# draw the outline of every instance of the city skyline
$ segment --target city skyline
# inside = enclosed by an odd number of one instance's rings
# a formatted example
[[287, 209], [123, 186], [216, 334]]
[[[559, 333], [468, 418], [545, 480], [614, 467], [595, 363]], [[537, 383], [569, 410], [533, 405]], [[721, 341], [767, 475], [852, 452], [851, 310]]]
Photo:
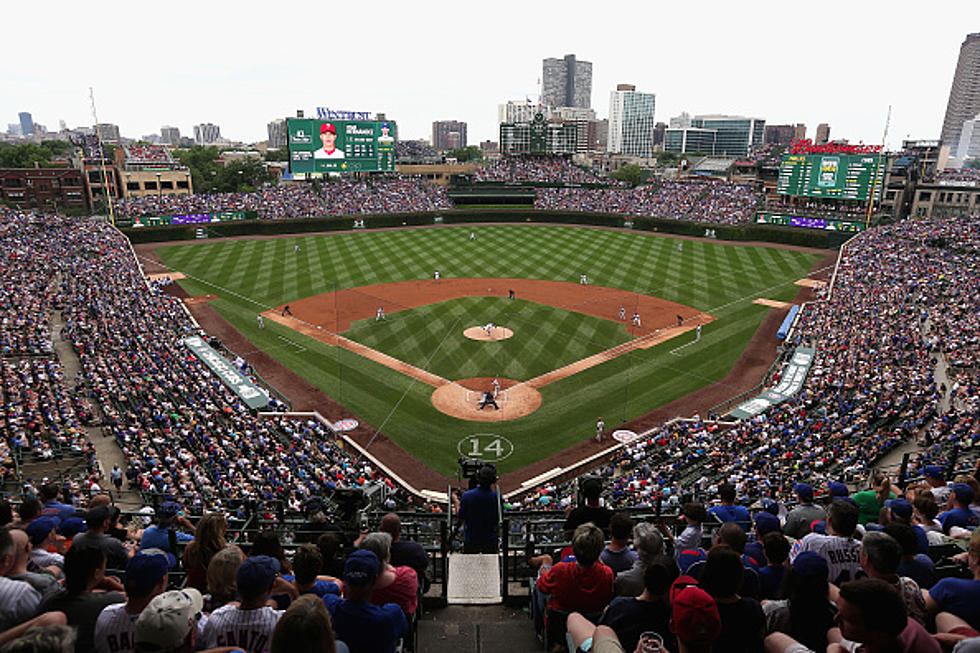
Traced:
[[[373, 26], [379, 17], [394, 28], [382, 34], [390, 43], [358, 51], [357, 36], [339, 29], [329, 50], [353, 53], [348, 60], [324, 57], [315, 38], [278, 43], [267, 36], [268, 10], [264, 5], [179, 2], [164, 16], [133, 4], [111, 1], [93, 15], [77, 15], [74, 6], [60, 0], [53, 3], [73, 19], [45, 25], [43, 49], [27, 27], [38, 20], [24, 5], [13, 5], [6, 14], [12, 29], [3, 44], [0, 70], [6, 91], [0, 96], [0, 124], [12, 123], [25, 111], [51, 130], [63, 119], [72, 127], [93, 125], [87, 89], [94, 86], [100, 122], [118, 124], [126, 138], [160, 133], [161, 126], [172, 125], [188, 136], [196, 124], [214, 122], [227, 139], [248, 142], [265, 141], [269, 121], [322, 107], [380, 112], [397, 121], [402, 139], [429, 139], [434, 120], [450, 119], [468, 123], [470, 143], [497, 139], [497, 105], [522, 98], [538, 101], [542, 59], [570, 54], [593, 64], [592, 103], [600, 119], [609, 117], [608, 95], [624, 81], [657, 95], [657, 119], [664, 122], [683, 111], [695, 114], [713, 111], [762, 117], [770, 124], [831, 124], [834, 138], [880, 143], [889, 104], [893, 107], [888, 146], [897, 148], [903, 138], [938, 139], [961, 42], [979, 27], [948, 19], [955, 15], [969, 16], [972, 3], [955, 2], [911, 20], [888, 3], [823, 3], [819, 14], [773, 2], [749, 3], [749, 9], [711, 2], [698, 10], [706, 22], [697, 45], [671, 26], [692, 13], [683, 7], [619, 7], [630, 18], [613, 34], [583, 29], [575, 11], [557, 17], [543, 7], [504, 2], [483, 13], [477, 33], [489, 39], [479, 50], [461, 41], [457, 49], [424, 35], [440, 33], [432, 21], [449, 2], [426, 2], [421, 9], [383, 1], [363, 20]], [[131, 48], [110, 67], [91, 66], [65, 77], [58, 61], [79, 55], [77, 33], [145, 37], [149, 25], [161, 43], [148, 38], [144, 58]], [[885, 61], [906, 44], [914, 44], [917, 76]], [[491, 35], [504, 34], [521, 48], [495, 47]], [[826, 28], [819, 17], [846, 16], [837, 28]], [[827, 35], [834, 47], [818, 46], [820, 32]], [[148, 64], [162, 57], [168, 64], [155, 69]], [[537, 29], [558, 22], [566, 29]], [[24, 52], [34, 59], [31, 66], [23, 66]]]

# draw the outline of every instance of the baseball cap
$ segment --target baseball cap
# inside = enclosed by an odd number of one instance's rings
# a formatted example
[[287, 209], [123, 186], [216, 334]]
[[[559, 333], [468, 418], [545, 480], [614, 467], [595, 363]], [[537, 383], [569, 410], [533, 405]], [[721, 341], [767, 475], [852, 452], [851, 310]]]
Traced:
[[153, 598], [137, 619], [134, 631], [134, 641], [142, 650], [155, 651], [171, 651], [180, 647], [185, 641], [192, 628], [196, 627], [197, 616], [203, 608], [203, 598], [198, 590], [191, 588], [165, 592]]
[[46, 516], [35, 519], [26, 526], [25, 531], [31, 540], [32, 544], [38, 544], [44, 541], [52, 531], [58, 527], [60, 520], [56, 517]]
[[942, 480], [944, 475], [941, 467], [937, 465], [926, 465], [923, 471], [925, 477], [937, 479]]
[[180, 512], [181, 506], [177, 503], [172, 501], [163, 502], [157, 509], [155, 514], [159, 517], [168, 518], [174, 518]]
[[247, 558], [239, 567], [237, 573], [237, 585], [242, 595], [255, 595], [268, 590], [272, 585], [280, 569], [279, 561], [269, 556], [260, 555]]
[[685, 573], [690, 567], [696, 563], [707, 559], [707, 554], [703, 549], [697, 548], [699, 549], [685, 549], [678, 555], [677, 564], [682, 573]]
[[844, 483], [833, 481], [829, 481], [828, 486], [829, 492], [831, 497], [845, 497], [849, 496], [849, 491], [847, 487]]
[[813, 491], [812, 487], [808, 484], [804, 483], [797, 483], [794, 487], [794, 491], [798, 494], [801, 500], [806, 501], [811, 501], [813, 498]]
[[769, 513], [773, 515], [778, 516], [779, 512], [779, 506], [778, 502], [771, 498], [767, 497], [760, 500], [760, 507], [762, 511]]
[[344, 568], [344, 581], [356, 586], [362, 586], [367, 585], [374, 581], [379, 571], [379, 562], [377, 557], [373, 552], [361, 549], [353, 552], [347, 559]]
[[974, 500], [975, 495], [973, 489], [967, 483], [954, 483], [951, 488], [953, 493], [958, 501], [969, 504]]
[[672, 609], [671, 631], [684, 643], [710, 643], [716, 640], [721, 632], [721, 621], [718, 609], [714, 600], [709, 594], [699, 587], [694, 579], [688, 576], [679, 576], [672, 585], [670, 602]]
[[759, 512], [754, 515], [754, 520], [760, 537], [771, 532], [781, 532], [781, 526], [779, 518], [767, 512]]
[[60, 534], [67, 538], [70, 538], [77, 534], [86, 530], [85, 520], [80, 517], [72, 517], [62, 521], [58, 529]]
[[321, 135], [326, 132], [330, 132], [336, 134], [336, 128], [332, 123], [326, 122], [321, 125], [320, 130]]
[[884, 505], [888, 508], [898, 517], [906, 520], [911, 519], [913, 512], [913, 506], [906, 500], [902, 498], [892, 499], [886, 500]]
[[793, 562], [793, 569], [794, 573], [802, 576], [810, 576], [820, 578], [826, 581], [829, 577], [829, 565], [825, 559], [813, 551], [804, 551], [796, 556]]
[[[154, 550], [148, 549], [135, 555], [126, 565], [125, 586], [126, 592], [144, 596], [161, 580], [166, 576], [171, 565], [169, 560], [164, 552], [158, 549]], [[159, 551], [159, 553], [150, 553], [150, 551]]]

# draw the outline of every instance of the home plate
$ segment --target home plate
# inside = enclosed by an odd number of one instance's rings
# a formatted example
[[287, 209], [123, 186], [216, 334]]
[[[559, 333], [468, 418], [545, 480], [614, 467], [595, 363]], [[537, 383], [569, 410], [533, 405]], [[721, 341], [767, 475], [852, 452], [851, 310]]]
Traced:
[[787, 308], [793, 305], [790, 303], [762, 298], [758, 298], [754, 300], [753, 299], [753, 303], [767, 306], [775, 308]]

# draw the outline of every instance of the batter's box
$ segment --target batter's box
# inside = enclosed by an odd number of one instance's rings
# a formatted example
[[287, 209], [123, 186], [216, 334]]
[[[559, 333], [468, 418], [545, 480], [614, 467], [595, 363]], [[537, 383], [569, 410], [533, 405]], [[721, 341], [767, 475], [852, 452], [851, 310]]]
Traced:
[[[480, 403], [483, 396], [483, 392], [470, 390], [467, 390], [466, 395], [466, 399], [467, 403]], [[507, 403], [507, 389], [500, 391], [494, 399], [499, 403]]]

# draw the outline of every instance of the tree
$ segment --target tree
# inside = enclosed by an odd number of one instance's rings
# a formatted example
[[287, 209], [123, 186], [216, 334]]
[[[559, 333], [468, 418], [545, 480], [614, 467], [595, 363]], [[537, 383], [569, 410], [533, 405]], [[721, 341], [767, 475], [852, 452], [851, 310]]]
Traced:
[[680, 159], [679, 155], [673, 152], [665, 151], [655, 153], [655, 156], [658, 160], [659, 166], [666, 167], [676, 165]]
[[451, 150], [446, 153], [448, 157], [454, 158], [461, 163], [471, 161], [476, 162], [480, 161], [484, 158], [483, 153], [478, 146], [471, 145], [464, 148]]
[[265, 161], [274, 162], [284, 162], [289, 160], [289, 153], [287, 149], [283, 148], [284, 149], [268, 149], [264, 156]]
[[635, 187], [643, 181], [646, 175], [644, 170], [638, 164], [627, 164], [620, 168], [614, 172], [610, 173], [610, 177], [617, 180], [626, 182]]
[[213, 190], [219, 192], [245, 192], [254, 190], [263, 184], [271, 181], [271, 175], [266, 169], [263, 161], [257, 159], [247, 158], [242, 160], [231, 162], [220, 168], [213, 182]]
[[970, 169], [980, 169], [980, 157], [966, 160], [963, 167]]
[[190, 170], [194, 188], [196, 192], [210, 192], [221, 167], [217, 162], [220, 153], [217, 148], [197, 145], [185, 150], [175, 150], [174, 154], [177, 159]]

